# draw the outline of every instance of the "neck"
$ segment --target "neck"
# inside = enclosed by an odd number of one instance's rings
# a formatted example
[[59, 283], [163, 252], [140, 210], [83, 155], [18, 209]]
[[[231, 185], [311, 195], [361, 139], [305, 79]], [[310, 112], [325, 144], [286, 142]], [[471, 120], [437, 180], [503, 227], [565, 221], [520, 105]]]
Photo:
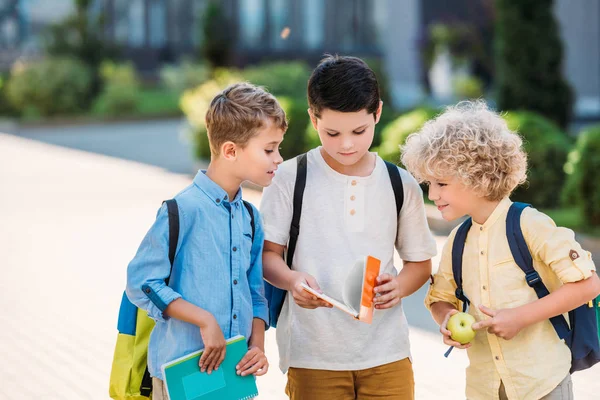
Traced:
[[218, 158], [212, 158], [205, 175], [210, 178], [214, 182], [227, 192], [230, 201], [234, 199], [240, 187], [242, 180], [236, 177], [234, 173], [230, 169], [230, 165], [229, 165]]
[[470, 215], [473, 220], [474, 221], [479, 224], [482, 225], [487, 221], [489, 217], [494, 211], [500, 202], [501, 201], [490, 201], [485, 199], [481, 199], [475, 207], [474, 206], [475, 211], [471, 212]]
[[322, 148], [321, 148], [320, 152], [326, 163], [334, 170], [339, 173], [344, 175], [365, 177], [370, 175], [375, 167], [376, 158], [374, 154], [370, 152], [365, 153], [363, 157], [355, 163], [351, 165], [345, 165], [340, 163], [333, 158]]

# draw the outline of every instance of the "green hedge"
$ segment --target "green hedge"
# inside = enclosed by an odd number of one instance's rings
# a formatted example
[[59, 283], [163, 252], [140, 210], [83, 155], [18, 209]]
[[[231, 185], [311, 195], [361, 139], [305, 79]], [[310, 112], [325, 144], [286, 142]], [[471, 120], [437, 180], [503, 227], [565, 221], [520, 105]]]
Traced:
[[436, 116], [440, 111], [432, 108], [422, 107], [401, 115], [383, 128], [381, 134], [381, 143], [379, 147], [375, 149], [382, 158], [388, 161], [398, 164], [400, 163], [400, 151], [399, 147], [404, 144], [408, 136], [413, 133], [419, 131], [426, 122]]
[[132, 114], [137, 111], [138, 99], [140, 91], [140, 85], [136, 70], [131, 63], [120, 64], [116, 64], [112, 62], [106, 62], [101, 65], [100, 71], [103, 82], [103, 89], [101, 93], [94, 103], [93, 109], [96, 114], [116, 116]]
[[65, 114], [72, 114], [84, 111], [85, 101], [89, 96], [92, 80], [92, 72], [83, 62], [70, 58], [49, 58], [40, 62], [14, 69], [7, 84], [6, 93], [8, 100], [15, 109], [26, 116], [51, 116]]
[[542, 116], [532, 112], [509, 112], [505, 116], [509, 128], [518, 132], [524, 139], [524, 148], [528, 155], [528, 171], [527, 182], [519, 187], [512, 196], [514, 200], [528, 202], [539, 208], [553, 208], [559, 206], [563, 186], [565, 182], [565, 174], [563, 169], [571, 144], [569, 138], [556, 124]]
[[569, 154], [567, 163], [565, 165], [565, 170], [568, 175], [568, 179], [564, 190], [569, 192], [564, 196], [574, 198], [576, 204], [582, 208], [585, 222], [589, 227], [600, 226], [600, 179], [596, 176], [600, 170], [600, 125], [596, 125], [585, 129], [581, 132], [573, 149]]

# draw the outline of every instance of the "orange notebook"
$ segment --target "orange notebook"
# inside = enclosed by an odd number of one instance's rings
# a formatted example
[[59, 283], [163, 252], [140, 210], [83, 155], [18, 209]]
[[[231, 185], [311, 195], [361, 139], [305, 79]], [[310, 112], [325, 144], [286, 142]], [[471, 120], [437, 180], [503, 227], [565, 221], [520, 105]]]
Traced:
[[376, 283], [376, 279], [380, 272], [380, 260], [371, 256], [366, 256], [356, 262], [349, 272], [344, 283], [342, 295], [343, 301], [337, 300], [323, 293], [320, 293], [304, 283], [302, 285], [304, 290], [347, 313], [360, 321], [371, 324], [372, 320], [374, 307], [373, 300]]

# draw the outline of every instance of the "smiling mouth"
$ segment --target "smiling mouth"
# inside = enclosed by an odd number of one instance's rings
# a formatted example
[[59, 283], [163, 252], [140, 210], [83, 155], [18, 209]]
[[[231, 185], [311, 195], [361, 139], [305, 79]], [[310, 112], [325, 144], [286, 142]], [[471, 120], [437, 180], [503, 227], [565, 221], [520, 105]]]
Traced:
[[437, 209], [440, 211], [441, 211], [447, 207], [449, 205], [437, 205]]

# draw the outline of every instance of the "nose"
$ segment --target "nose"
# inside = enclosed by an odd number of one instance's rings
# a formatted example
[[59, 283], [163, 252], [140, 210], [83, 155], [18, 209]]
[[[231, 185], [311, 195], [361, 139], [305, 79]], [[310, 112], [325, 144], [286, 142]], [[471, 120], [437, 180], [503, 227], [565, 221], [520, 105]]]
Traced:
[[284, 161], [280, 153], [278, 151], [277, 155], [278, 155], [275, 161], [276, 166], [277, 165], [280, 165]]
[[439, 200], [439, 194], [435, 185], [429, 185], [428, 192], [428, 196], [429, 200], [434, 201]]
[[352, 137], [346, 137], [342, 143], [342, 150], [345, 151], [351, 150], [353, 147], [353, 142], [351, 138]]

